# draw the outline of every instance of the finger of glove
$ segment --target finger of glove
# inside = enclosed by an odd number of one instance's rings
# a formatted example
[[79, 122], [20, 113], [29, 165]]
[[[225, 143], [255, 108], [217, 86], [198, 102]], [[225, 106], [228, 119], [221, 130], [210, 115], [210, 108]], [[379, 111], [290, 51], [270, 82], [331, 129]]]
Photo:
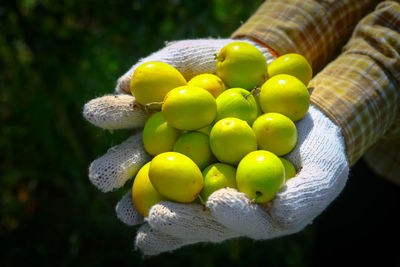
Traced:
[[98, 127], [105, 129], [125, 129], [143, 127], [146, 119], [146, 113], [143, 107], [137, 103], [135, 98], [130, 95], [107, 95], [93, 99], [84, 105], [83, 116], [91, 123]]
[[153, 229], [146, 223], [139, 228], [135, 240], [135, 249], [140, 250], [144, 255], [149, 256], [157, 255], [161, 253], [175, 250], [185, 245], [196, 243], [196, 241], [190, 240], [185, 240], [162, 233], [157, 231]]
[[147, 62], [156, 61], [167, 63], [174, 67], [188, 80], [198, 74], [205, 73], [215, 73], [216, 69], [216, 61], [214, 55], [219, 53], [222, 47], [230, 43], [240, 41], [250, 43], [256, 46], [266, 55], [268, 55], [267, 60], [271, 61], [273, 57], [272, 57], [267, 48], [263, 47], [248, 39], [241, 39], [237, 40], [229, 39], [196, 39], [192, 40], [187, 40], [171, 42], [169, 45], [145, 58], [141, 59], [138, 63], [134, 65], [123, 75], [117, 80], [116, 92], [129, 93], [130, 91], [129, 87], [131, 78], [135, 69], [140, 65]]
[[232, 188], [225, 188], [217, 191], [210, 195], [206, 204], [215, 220], [230, 229], [242, 235], [250, 237], [254, 239], [260, 239], [271, 238], [279, 235], [280, 231], [271, 219], [267, 211], [266, 207], [251, 202], [247, 195]]
[[339, 128], [327, 117], [313, 106], [311, 106], [306, 117], [299, 121], [296, 125], [298, 129], [298, 143], [294, 150], [286, 157], [289, 160], [297, 167], [298, 173], [295, 177], [287, 181], [285, 187], [278, 193], [273, 202], [270, 213], [273, 218], [281, 227], [286, 228], [303, 227], [307, 224], [326, 208], [329, 203], [341, 192], [347, 180], [349, 169], [345, 154], [345, 149], [344, 140]]
[[117, 218], [121, 220], [124, 223], [131, 226], [143, 223], [144, 220], [142, 215], [139, 214], [134, 205], [132, 201], [132, 192], [130, 189], [117, 204], [115, 208]]
[[149, 225], [154, 229], [160, 232], [185, 240], [194, 240], [198, 242], [221, 242], [227, 239], [240, 236], [238, 234], [228, 229], [216, 221], [212, 216], [209, 210], [204, 209], [202, 205], [191, 203], [193, 204], [181, 204], [173, 202], [160, 202], [152, 207], [149, 212], [148, 221]]
[[98, 189], [104, 192], [112, 191], [124, 185], [127, 180], [134, 176], [143, 165], [151, 159], [149, 155], [145, 152], [142, 141], [142, 133], [138, 132], [120, 144], [109, 149], [106, 154], [92, 162], [89, 168], [89, 179]]

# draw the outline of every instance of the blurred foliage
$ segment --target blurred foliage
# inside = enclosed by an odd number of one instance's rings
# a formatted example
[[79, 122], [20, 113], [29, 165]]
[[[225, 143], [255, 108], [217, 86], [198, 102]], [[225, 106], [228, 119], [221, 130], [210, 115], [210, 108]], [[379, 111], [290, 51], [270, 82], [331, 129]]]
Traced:
[[245, 239], [228, 241], [221, 245], [199, 244], [184, 248], [172, 254], [167, 254], [145, 260], [138, 251], [132, 251], [136, 228], [124, 225], [115, 217], [114, 206], [131, 184], [116, 192], [104, 194], [95, 189], [87, 179], [87, 169], [91, 161], [101, 155], [111, 146], [119, 143], [129, 135], [129, 131], [111, 133], [94, 127], [83, 119], [81, 113], [83, 105], [92, 98], [113, 92], [116, 79], [141, 57], [161, 48], [167, 40], [207, 37], [227, 37], [256, 10], [263, 0], [248, 1], [242, 0], [191, 1], [187, 0], [152, 1], [138, 0], [128, 1], [28, 0], [0, 1], [0, 215], [0, 266], [71, 266], [103, 266], [119, 264], [141, 266], [174, 266], [181, 264], [192, 266], [216, 266], [223, 263], [238, 266], [246, 264], [272, 266], [309, 266], [313, 255], [315, 232], [312, 226], [294, 236], [263, 242], [256, 242]]

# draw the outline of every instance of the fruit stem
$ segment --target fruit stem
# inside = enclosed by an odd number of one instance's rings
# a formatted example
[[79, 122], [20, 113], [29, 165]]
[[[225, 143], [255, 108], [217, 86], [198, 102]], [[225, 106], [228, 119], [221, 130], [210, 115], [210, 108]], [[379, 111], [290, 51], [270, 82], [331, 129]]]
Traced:
[[260, 88], [256, 87], [250, 91], [249, 94], [248, 94], [245, 96], [246, 100], [250, 95], [254, 95], [253, 96], [260, 92], [262, 90]]
[[201, 203], [201, 205], [205, 206], [205, 203], [203, 199], [200, 195], [199, 193], [198, 197]]
[[256, 191], [256, 195], [251, 201], [251, 203], [256, 203], [256, 200], [263, 195], [262, 194], [260, 191]]
[[145, 111], [148, 113], [152, 111], [160, 111], [164, 102], [152, 102], [145, 105]]
[[214, 56], [214, 60], [221, 61], [221, 62], [224, 61], [224, 58], [218, 57], [218, 56], [215, 52]]

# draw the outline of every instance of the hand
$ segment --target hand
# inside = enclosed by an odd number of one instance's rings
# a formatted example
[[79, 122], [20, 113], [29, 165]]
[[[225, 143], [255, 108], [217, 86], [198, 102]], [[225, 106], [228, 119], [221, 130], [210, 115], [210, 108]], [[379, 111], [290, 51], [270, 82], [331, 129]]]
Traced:
[[[138, 104], [130, 93], [129, 86], [131, 77], [136, 67], [143, 63], [151, 61], [160, 61], [170, 64], [180, 71], [187, 80], [200, 73], [215, 73], [216, 65], [214, 54], [218, 54], [222, 47], [232, 42], [241, 41], [248, 42], [257, 47], [265, 56], [268, 63], [272, 61], [273, 57], [266, 48], [261, 46], [250, 40], [244, 39], [237, 40], [227, 39], [200, 39], [196, 40], [187, 40], [168, 43], [166, 47], [142, 59], [123, 75], [119, 78], [115, 90], [117, 95], [108, 95], [91, 100], [84, 107], [83, 114], [86, 119], [95, 125], [104, 129], [125, 129], [142, 127], [145, 122], [146, 114], [142, 106]], [[144, 149], [142, 143], [142, 135], [141, 130], [122, 143], [108, 150], [106, 154], [92, 162], [89, 168], [89, 179], [97, 188], [104, 192], [115, 190], [123, 186], [129, 179], [133, 177], [142, 166], [151, 159]], [[152, 238], [156, 238], [156, 242], [150, 246], [155, 247], [159, 241], [161, 245], [171, 244], [171, 250], [189, 242], [182, 243], [181, 239], [155, 231], [153, 231], [146, 222], [139, 230], [137, 238], [137, 248], [142, 241], [146, 242]], [[133, 207], [130, 190], [116, 206], [117, 217], [127, 224], [132, 225], [141, 223], [145, 220]], [[213, 240], [217, 242], [227, 238], [227, 232], [229, 237], [240, 236], [236, 233], [228, 230], [214, 220], [212, 225], [201, 225], [203, 234], [197, 238], [203, 238], [204, 241]], [[204, 214], [201, 206], [190, 204], [199, 214]], [[154, 254], [156, 252], [143, 249], [144, 254]], [[218, 231], [225, 232], [219, 239]], [[208, 236], [208, 231], [211, 235], [215, 234], [217, 236]], [[198, 242], [198, 239], [193, 239], [193, 242]], [[209, 219], [213, 220], [210, 214]], [[144, 236], [148, 236], [147, 240]], [[157, 251], [165, 251], [165, 249]]]
[[198, 204], [185, 205], [172, 202], [162, 202], [155, 205], [150, 210], [146, 226], [139, 229], [136, 240], [136, 246], [146, 254], [152, 255], [178, 248], [184, 245], [200, 242], [218, 242], [235, 237], [246, 236], [256, 240], [267, 239], [290, 234], [300, 231], [327, 207], [338, 195], [342, 190], [347, 180], [349, 169], [345, 154], [344, 139], [338, 126], [315, 107], [311, 106], [306, 116], [295, 124], [298, 130], [298, 143], [294, 150], [286, 156], [296, 167], [298, 173], [295, 177], [287, 181], [286, 185], [276, 196], [269, 206], [264, 205], [252, 204], [246, 195], [234, 189], [227, 188], [214, 192], [207, 201], [205, 210]]

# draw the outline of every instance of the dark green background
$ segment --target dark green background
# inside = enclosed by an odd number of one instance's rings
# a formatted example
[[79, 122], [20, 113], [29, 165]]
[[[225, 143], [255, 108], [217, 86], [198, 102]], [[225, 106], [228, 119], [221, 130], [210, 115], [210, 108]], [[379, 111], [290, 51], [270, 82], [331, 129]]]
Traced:
[[87, 168], [91, 161], [101, 155], [111, 146], [119, 143], [129, 135], [129, 131], [110, 133], [91, 126], [81, 115], [83, 105], [91, 99], [113, 91], [116, 79], [141, 57], [161, 48], [166, 40], [208, 37], [227, 37], [256, 10], [262, 1], [229, 0], [207, 1], [132, 1], [25, 0], [21, 1], [1, 1], [0, 6], [0, 244], [0, 266], [108, 266], [112, 264], [124, 266], [174, 266], [181, 264], [192, 266], [219, 266], [225, 263], [234, 266], [316, 266], [342, 264], [346, 254], [355, 262], [384, 263], [378, 266], [392, 266], [400, 263], [396, 247], [387, 244], [392, 240], [399, 242], [399, 231], [393, 214], [399, 211], [399, 189], [374, 176], [361, 161], [352, 171], [349, 183], [340, 197], [314, 223], [299, 234], [269, 241], [257, 242], [247, 239], [228, 241], [221, 245], [202, 244], [189, 246], [172, 253], [146, 259], [137, 251], [132, 251], [136, 228], [125, 226], [115, 218], [114, 206], [130, 185], [116, 192], [104, 194], [95, 189], [87, 178]]

